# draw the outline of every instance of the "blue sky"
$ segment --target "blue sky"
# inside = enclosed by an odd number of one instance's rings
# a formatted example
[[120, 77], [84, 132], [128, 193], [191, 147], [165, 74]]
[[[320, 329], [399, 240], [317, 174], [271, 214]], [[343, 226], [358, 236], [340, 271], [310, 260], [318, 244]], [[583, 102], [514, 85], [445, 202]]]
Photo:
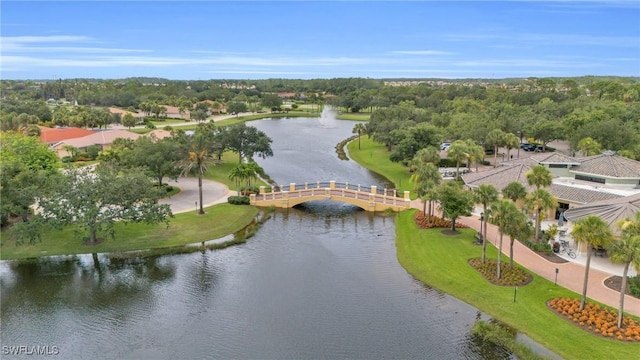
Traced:
[[231, 79], [364, 77], [377, 78], [470, 78], [555, 77], [595, 75], [640, 76], [640, 1], [468, 1], [464, 2], [450, 1], [262, 1], [256, 2], [186, 1], [50, 1], [42, 2], [1, 0], [0, 5], [1, 41], [0, 78], [5, 79], [112, 78], [148, 76], [172, 79]]

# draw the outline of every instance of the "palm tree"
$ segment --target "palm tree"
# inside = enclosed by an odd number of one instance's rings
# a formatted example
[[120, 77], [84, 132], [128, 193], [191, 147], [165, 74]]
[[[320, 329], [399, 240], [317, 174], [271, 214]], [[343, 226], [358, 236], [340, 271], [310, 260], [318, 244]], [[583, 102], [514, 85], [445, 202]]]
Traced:
[[[483, 205], [483, 210], [484, 214], [487, 214], [488, 206], [494, 203], [498, 200], [498, 192], [494, 186], [490, 184], [482, 184], [473, 190], [474, 198], [475, 202]], [[481, 228], [482, 240], [482, 262], [484, 263], [486, 259], [486, 241], [487, 225], [484, 221], [484, 229]]]
[[557, 208], [558, 204], [557, 199], [550, 193], [544, 189], [537, 189], [527, 195], [525, 199], [526, 204], [528, 208], [535, 211], [535, 240], [538, 241], [540, 237], [541, 222], [541, 218], [542, 212], [553, 208]]
[[585, 272], [582, 295], [580, 305], [580, 310], [583, 310], [585, 305], [588, 282], [588, 276], [592, 252], [592, 247], [602, 247], [607, 245], [612, 240], [613, 234], [607, 223], [598, 216], [594, 215], [590, 215], [576, 221], [576, 222], [571, 233], [575, 241], [579, 243], [583, 243], [587, 245], [587, 258], [585, 268]]
[[456, 162], [456, 179], [459, 175], [459, 170], [461, 161], [467, 159], [468, 148], [465, 142], [461, 140], [455, 140], [449, 148], [447, 156]]
[[204, 214], [203, 205], [202, 179], [209, 165], [218, 164], [220, 161], [213, 156], [215, 152], [214, 133], [213, 123], [199, 124], [196, 129], [194, 134], [187, 138], [187, 157], [180, 162], [183, 169], [181, 175], [185, 176], [193, 170], [197, 172], [198, 177], [199, 197], [199, 209], [198, 214]]
[[411, 168], [414, 169], [425, 163], [431, 163], [437, 167], [440, 161], [440, 154], [436, 147], [432, 146], [428, 146], [417, 151], [410, 163]]
[[258, 178], [258, 174], [262, 173], [263, 169], [254, 161], [250, 161], [250, 162], [245, 164], [245, 165], [247, 172], [247, 187], [251, 187], [251, 182], [252, 180], [256, 180], [256, 182]]
[[504, 138], [505, 134], [502, 130], [498, 129], [493, 129], [495, 130], [492, 130], [488, 133], [486, 138], [486, 142], [492, 146], [494, 150], [494, 161], [493, 168], [497, 167], [497, 158], [498, 150], [499, 146], [503, 144], [504, 142]]
[[471, 162], [474, 162], [475, 164], [476, 171], [478, 171], [478, 163], [482, 161], [485, 155], [484, 148], [470, 139], [466, 140], [467, 148], [467, 154], [468, 166], [470, 166]]
[[241, 182], [246, 180], [247, 178], [247, 173], [245, 164], [241, 164], [231, 169], [231, 170], [228, 177], [230, 180], [235, 181], [235, 182], [237, 189], [238, 194], [240, 194], [240, 184]]
[[596, 140], [590, 137], [587, 137], [580, 140], [578, 144], [578, 149], [586, 156], [590, 156], [599, 154], [602, 150], [602, 145]]
[[637, 212], [634, 220], [628, 218], [620, 221], [617, 224], [622, 233], [621, 239], [612, 242], [609, 248], [610, 260], [613, 263], [625, 265], [622, 278], [622, 283], [620, 293], [618, 321], [618, 328], [622, 327], [622, 321], [624, 306], [624, 298], [627, 285], [627, 281], [629, 266], [633, 265], [639, 273], [640, 271], [640, 212]]
[[512, 133], [506, 133], [503, 140], [504, 140], [504, 145], [507, 149], [507, 159], [511, 159], [510, 157], [510, 153], [511, 149], [517, 148], [520, 144], [519, 138], [514, 134]]
[[526, 239], [530, 238], [532, 232], [532, 228], [529, 224], [526, 214], [520, 211], [516, 211], [513, 216], [508, 225], [505, 233], [510, 237], [510, 248], [509, 252], [510, 264], [510, 268], [513, 269], [514, 268], [513, 259], [513, 249], [514, 243], [516, 239]]
[[542, 187], [549, 187], [552, 183], [552, 175], [548, 168], [543, 165], [537, 165], [532, 168], [527, 172], [526, 176], [528, 184], [536, 187], [536, 189], [540, 189]]
[[[423, 212], [426, 216], [426, 203], [429, 198], [427, 195], [433, 188], [440, 184], [442, 177], [437, 167], [433, 163], [427, 162], [419, 165], [410, 178], [410, 182], [414, 185], [414, 190], [423, 201]], [[430, 223], [431, 213], [431, 206], [429, 206], [429, 215], [428, 220]]]
[[366, 125], [362, 123], [356, 123], [352, 131], [353, 134], [357, 134], [358, 136], [358, 148], [360, 151], [361, 147], [360, 140], [362, 134], [366, 132]]
[[513, 219], [519, 211], [511, 201], [503, 199], [495, 203], [491, 206], [487, 220], [498, 227], [499, 235], [498, 253], [497, 266], [497, 278], [501, 278], [501, 262], [502, 254], [503, 234], [508, 231], [508, 227]]
[[520, 182], [516, 181], [509, 183], [506, 187], [502, 189], [502, 195], [516, 203], [517, 201], [525, 198], [527, 194], [526, 189]]

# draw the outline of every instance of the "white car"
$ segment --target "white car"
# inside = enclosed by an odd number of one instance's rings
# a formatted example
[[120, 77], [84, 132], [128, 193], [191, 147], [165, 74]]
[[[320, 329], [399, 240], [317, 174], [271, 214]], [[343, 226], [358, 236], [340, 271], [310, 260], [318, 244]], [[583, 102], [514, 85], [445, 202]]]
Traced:
[[448, 142], [445, 142], [441, 143], [441, 150], [446, 151], [449, 149], [450, 145], [450, 143]]

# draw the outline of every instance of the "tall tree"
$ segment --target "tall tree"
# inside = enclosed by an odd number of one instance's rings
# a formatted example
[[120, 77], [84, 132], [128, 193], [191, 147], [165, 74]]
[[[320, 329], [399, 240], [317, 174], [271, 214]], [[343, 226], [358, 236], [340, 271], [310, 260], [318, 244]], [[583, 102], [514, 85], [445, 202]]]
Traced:
[[366, 133], [366, 125], [362, 123], [359, 123], [355, 124], [352, 130], [353, 135], [354, 134], [357, 134], [358, 138], [358, 148], [360, 151], [361, 147], [361, 143], [360, 141], [362, 134]]
[[490, 222], [498, 227], [499, 237], [499, 242], [497, 246], [498, 250], [496, 277], [501, 279], [501, 265], [502, 253], [503, 235], [508, 231], [508, 227], [518, 210], [510, 200], [503, 199], [494, 203], [493, 203], [487, 215], [487, 221]]
[[[122, 175], [108, 167], [98, 166], [94, 171], [88, 168], [76, 169], [71, 168], [66, 170], [62, 180], [57, 183], [53, 192], [47, 196], [40, 198], [37, 205], [40, 210], [31, 222], [41, 228], [48, 225], [57, 228], [67, 225], [71, 225], [75, 227], [77, 235], [88, 233], [87, 242], [92, 245], [97, 243], [99, 233], [104, 233], [107, 237], [114, 238], [115, 234], [114, 226], [116, 222], [125, 223], [139, 223], [156, 224], [164, 221], [168, 226], [168, 218], [173, 216], [168, 204], [158, 204], [158, 199], [163, 195], [160, 190], [153, 186], [148, 178], [140, 172], [133, 172]], [[21, 232], [18, 227], [18, 235], [29, 234], [29, 242], [34, 242], [38, 236], [31, 232]]]
[[271, 148], [272, 139], [268, 137], [265, 133], [252, 126], [248, 126], [243, 123], [225, 128], [218, 138], [223, 139], [223, 148], [235, 151], [238, 155], [239, 164], [241, 164], [243, 159], [252, 160], [255, 154], [262, 158], [273, 156], [273, 152]]
[[537, 190], [543, 187], [549, 187], [552, 183], [552, 175], [548, 168], [543, 165], [537, 165], [533, 167], [526, 174], [528, 184], [536, 187]]
[[175, 180], [180, 176], [181, 170], [178, 163], [185, 157], [183, 146], [175, 140], [171, 138], [160, 139], [160, 140], [145, 136], [137, 139], [134, 143], [131, 150], [124, 152], [121, 161], [126, 166], [140, 168], [144, 169], [147, 175], [157, 180], [159, 186], [162, 185], [163, 179], [165, 177]]
[[478, 171], [478, 163], [484, 160], [485, 152], [483, 146], [478, 144], [470, 138], [465, 141], [467, 148], [466, 156], [468, 163], [468, 168], [472, 162], [475, 163], [475, 170]]
[[609, 248], [610, 262], [624, 265], [619, 303], [618, 328], [622, 327], [622, 321], [624, 310], [624, 301], [627, 284], [628, 272], [630, 265], [634, 266], [636, 271], [640, 272], [640, 212], [637, 212], [634, 219], [629, 218], [622, 220], [616, 224], [621, 231], [621, 238], [612, 242]]
[[508, 184], [502, 191], [502, 195], [507, 198], [511, 200], [515, 203], [519, 200], [524, 200], [527, 194], [526, 189], [519, 181], [515, 181]]
[[123, 117], [122, 120], [122, 124], [128, 128], [129, 129], [131, 129], [131, 127], [135, 126], [137, 122], [137, 120], [131, 113], [127, 112]]
[[[489, 184], [482, 184], [473, 190], [474, 199], [476, 203], [482, 204], [483, 208], [483, 212], [488, 218], [488, 207], [493, 205], [498, 199], [499, 193], [493, 185]], [[483, 227], [481, 230], [482, 238], [482, 262], [484, 263], [486, 260], [486, 244], [487, 226], [487, 222], [484, 222]]]
[[520, 146], [520, 142], [518, 137], [515, 134], [511, 133], [506, 133], [503, 140], [504, 140], [504, 145], [507, 149], [507, 159], [510, 160], [511, 158], [510, 151], [515, 148], [517, 148]]
[[[433, 189], [441, 183], [442, 178], [438, 168], [433, 163], [427, 162], [423, 162], [418, 164], [416, 169], [410, 178], [411, 183], [414, 185], [414, 190], [423, 201], [423, 212], [426, 216], [426, 205], [427, 201], [430, 197], [428, 195]], [[430, 201], [428, 221], [429, 223], [431, 220], [431, 201]]]
[[545, 189], [537, 189], [527, 195], [525, 199], [525, 203], [529, 209], [533, 210], [535, 214], [535, 240], [538, 241], [540, 240], [540, 236], [542, 212], [550, 209], [557, 208], [558, 204], [557, 199], [549, 192]]
[[582, 295], [580, 305], [580, 310], [584, 310], [588, 284], [588, 278], [593, 247], [606, 247], [613, 237], [612, 232], [607, 223], [598, 216], [594, 215], [590, 215], [577, 220], [571, 232], [573, 239], [578, 243], [585, 244], [587, 248], [587, 258], [585, 266], [585, 271]]
[[531, 237], [533, 230], [529, 223], [527, 216], [522, 211], [517, 211], [512, 214], [513, 216], [506, 227], [505, 232], [510, 238], [510, 247], [509, 252], [510, 264], [510, 268], [513, 269], [514, 267], [514, 254], [513, 250], [515, 239], [527, 239]]
[[217, 145], [215, 141], [215, 131], [213, 123], [198, 124], [193, 136], [183, 138], [186, 139], [186, 157], [180, 163], [182, 169], [181, 175], [185, 176], [193, 171], [197, 173], [198, 178], [199, 198], [199, 209], [198, 213], [201, 215], [205, 213], [203, 209], [203, 201], [202, 180], [209, 165], [217, 164], [221, 161], [214, 157]]
[[502, 130], [498, 129], [494, 129], [489, 132], [486, 137], [486, 143], [491, 145], [494, 150], [494, 165], [493, 163], [494, 168], [497, 167], [497, 156], [499, 147], [504, 143], [505, 134]]
[[458, 182], [454, 181], [449, 181], [439, 186], [437, 190], [437, 199], [440, 203], [440, 208], [443, 214], [443, 217], [448, 218], [452, 221], [451, 231], [456, 232], [456, 221], [459, 216], [468, 216], [470, 215], [474, 205], [472, 194], [468, 191], [464, 190]]
[[468, 151], [468, 146], [464, 141], [460, 140], [455, 140], [451, 145], [447, 153], [447, 157], [452, 160], [456, 162], [456, 178], [460, 177], [459, 176], [459, 172], [460, 164], [463, 160], [467, 159]]
[[584, 156], [591, 156], [599, 154], [602, 152], [602, 145], [596, 140], [590, 137], [586, 137], [581, 139], [578, 144], [578, 148]]

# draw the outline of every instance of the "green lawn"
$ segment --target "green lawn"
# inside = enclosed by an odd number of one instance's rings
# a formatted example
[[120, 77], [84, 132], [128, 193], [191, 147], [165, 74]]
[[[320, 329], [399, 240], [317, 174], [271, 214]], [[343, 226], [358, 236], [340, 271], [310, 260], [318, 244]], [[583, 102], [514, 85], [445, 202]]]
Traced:
[[[384, 145], [376, 143], [363, 134], [360, 139], [360, 150], [358, 150], [358, 141], [357, 139], [348, 144], [349, 157], [363, 166], [383, 176], [387, 179], [395, 184], [396, 188], [402, 191], [411, 191], [412, 187], [409, 181], [411, 174], [406, 167], [399, 163], [394, 163], [389, 160], [389, 154]], [[412, 193], [412, 198], [415, 198], [415, 194]]]
[[[409, 273], [424, 283], [439, 289], [464, 301], [527, 335], [545, 347], [568, 359], [637, 359], [640, 352], [640, 344], [623, 343], [593, 335], [581, 329], [547, 309], [546, 301], [556, 297], [579, 297], [579, 295], [534, 274], [533, 282], [517, 289], [517, 302], [513, 302], [515, 288], [492, 285], [467, 263], [468, 259], [481, 256], [481, 247], [473, 245], [474, 231], [470, 229], [463, 229], [460, 235], [452, 236], [442, 234], [441, 229], [422, 230], [417, 228], [413, 219], [416, 209], [401, 212], [396, 221], [396, 236], [397, 256], [400, 263]], [[497, 249], [489, 245], [486, 256], [494, 259], [497, 255]], [[504, 261], [509, 259], [503, 255]]]
[[342, 120], [363, 121], [369, 121], [371, 113], [341, 113], [336, 116], [337, 119]]
[[235, 232], [250, 224], [258, 212], [257, 208], [249, 206], [236, 206], [228, 204], [219, 204], [205, 209], [206, 215], [197, 215], [193, 212], [178, 214], [171, 220], [168, 228], [162, 225], [128, 224], [130, 225], [116, 224], [115, 239], [108, 239], [95, 246], [86, 246], [82, 244], [82, 240], [74, 236], [73, 228], [69, 227], [62, 230], [47, 230], [42, 237], [42, 241], [33, 245], [26, 245], [16, 246], [10, 237], [3, 233], [0, 250], [0, 258], [4, 260], [29, 258], [48, 255], [67, 255], [91, 253], [117, 252], [168, 247], [200, 242], [215, 239]]

